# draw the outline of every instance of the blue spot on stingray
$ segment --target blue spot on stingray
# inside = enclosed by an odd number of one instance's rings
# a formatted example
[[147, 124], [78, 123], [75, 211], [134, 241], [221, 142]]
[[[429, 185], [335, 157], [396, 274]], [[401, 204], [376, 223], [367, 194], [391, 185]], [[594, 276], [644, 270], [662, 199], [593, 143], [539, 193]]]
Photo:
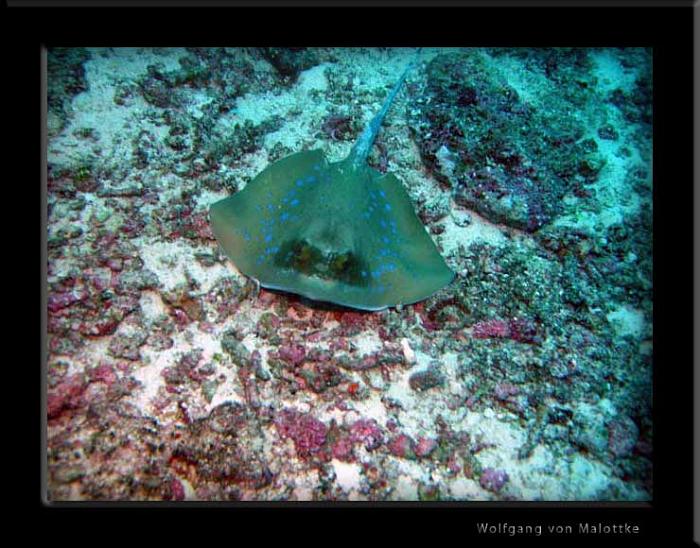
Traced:
[[390, 241], [390, 239], [388, 237], [384, 236], [382, 237], [382, 241], [384, 244], [388, 244]]
[[290, 203], [291, 206], [296, 206], [300, 203], [298, 199], [294, 198]]
[[304, 181], [301, 179], [297, 179], [296, 182], [296, 186], [298, 187], [302, 187], [304, 185]]
[[290, 216], [288, 212], [283, 212], [280, 216], [280, 221], [284, 222], [285, 221], [288, 219], [289, 219]]
[[386, 197], [386, 193], [382, 190], [380, 190], [379, 193], [382, 198], [385, 198]]
[[270, 234], [266, 234], [268, 235], [265, 235], [264, 240], [265, 238], [265, 242], [270, 242], [272, 240], [272, 236]]
[[387, 226], [387, 224], [385, 220], [384, 219], [380, 219], [380, 225], [382, 228], [386, 228]]
[[362, 271], [361, 274], [362, 277], [365, 278], [367, 277], [367, 273], [366, 271]]
[[306, 182], [310, 184], [316, 182], [317, 178], [315, 176], [311, 175], [306, 178]]
[[385, 207], [384, 205], [386, 211], [391, 211], [391, 206], [387, 203], [386, 205], [385, 203]]
[[371, 216], [369, 212], [363, 212], [362, 216], [366, 219], [369, 219], [370, 217]]

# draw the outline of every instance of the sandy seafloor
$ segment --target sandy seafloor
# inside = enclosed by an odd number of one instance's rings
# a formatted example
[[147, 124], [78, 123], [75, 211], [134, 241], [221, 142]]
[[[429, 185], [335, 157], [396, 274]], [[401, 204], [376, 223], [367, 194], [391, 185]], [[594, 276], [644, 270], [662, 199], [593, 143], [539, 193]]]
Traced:
[[[331, 161], [342, 159], [414, 54], [412, 50], [333, 49], [291, 53], [291, 69], [280, 68], [259, 50], [97, 49], [49, 54], [48, 183], [47, 487], [49, 500], [466, 501], [643, 501], [651, 499], [652, 430], [651, 425], [652, 322], [651, 273], [651, 227], [640, 237], [640, 218], [651, 210], [651, 129], [626, 116], [620, 102], [606, 100], [614, 90], [629, 98], [642, 67], [625, 59], [642, 51], [596, 50], [588, 52], [584, 79], [587, 96], [570, 115], [596, 145], [602, 162], [583, 190], [565, 192], [553, 219], [534, 231], [455, 201], [447, 146], [438, 155], [442, 179], [422, 160], [420, 143], [407, 118], [419, 101], [428, 63], [438, 55], [461, 52], [427, 48], [386, 118], [372, 161], [400, 178], [456, 280], [423, 303], [370, 313], [335, 308], [254, 287], [220, 251], [207, 223], [208, 206], [241, 188], [270, 162], [303, 149], [322, 148]], [[508, 82], [522, 103], [544, 110], [551, 76], [526, 66], [523, 56], [481, 51], [479, 61]], [[615, 139], [598, 128], [614, 126]]]

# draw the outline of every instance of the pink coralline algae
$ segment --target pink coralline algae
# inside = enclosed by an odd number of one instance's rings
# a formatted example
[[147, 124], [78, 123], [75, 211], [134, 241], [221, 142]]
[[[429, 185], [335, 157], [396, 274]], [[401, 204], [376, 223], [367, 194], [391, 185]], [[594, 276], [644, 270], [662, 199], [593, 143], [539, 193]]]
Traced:
[[185, 494], [184, 487], [181, 482], [177, 479], [172, 479], [170, 485], [172, 494], [172, 498], [177, 501], [181, 501], [185, 499]]
[[90, 295], [85, 291], [80, 292], [76, 291], [70, 291], [72, 292], [59, 293], [55, 293], [48, 296], [48, 308], [51, 314], [68, 307], [77, 302], [86, 300]]
[[419, 437], [415, 447], [415, 453], [417, 457], [422, 458], [429, 456], [434, 450], [437, 446], [437, 440], [430, 438], [421, 437]]
[[529, 343], [535, 341], [536, 331], [536, 325], [530, 320], [516, 318], [506, 321], [498, 319], [488, 320], [476, 323], [472, 328], [472, 336], [479, 339], [488, 338], [508, 338], [516, 341]]
[[508, 323], [502, 320], [490, 320], [484, 321], [478, 323], [473, 326], [472, 333], [473, 337], [478, 338], [505, 338], [509, 336], [510, 330]]
[[415, 454], [414, 452], [415, 442], [411, 437], [405, 434], [399, 434], [399, 435], [391, 439], [388, 444], [388, 448], [391, 454], [400, 458], [414, 458]]
[[75, 409], [81, 407], [84, 403], [84, 393], [87, 385], [82, 374], [76, 374], [67, 378], [60, 384], [48, 393], [47, 398], [47, 414], [49, 419], [57, 417], [66, 409]]
[[483, 470], [479, 481], [481, 486], [481, 487], [489, 491], [496, 493], [500, 492], [503, 487], [508, 480], [509, 479], [507, 473], [503, 470], [498, 470], [488, 467]]
[[305, 348], [301, 345], [295, 344], [287, 344], [280, 347], [278, 351], [278, 355], [280, 359], [291, 365], [296, 366], [300, 365], [304, 360], [306, 356]]
[[117, 376], [115, 372], [113, 367], [109, 364], [103, 363], [92, 369], [88, 373], [89, 378], [91, 382], [102, 382], [108, 385], [112, 384], [117, 380]]
[[350, 437], [344, 436], [346, 437], [342, 437], [335, 442], [332, 447], [332, 456], [339, 460], [348, 462], [353, 460], [353, 441]]
[[285, 439], [290, 437], [294, 442], [298, 455], [303, 458], [318, 452], [325, 442], [328, 429], [324, 423], [308, 414], [304, 414], [292, 409], [285, 409], [280, 412], [275, 420], [275, 426], [280, 436]]
[[353, 442], [363, 443], [366, 449], [370, 451], [376, 449], [383, 441], [384, 436], [380, 427], [374, 419], [359, 419], [351, 426], [350, 430]]

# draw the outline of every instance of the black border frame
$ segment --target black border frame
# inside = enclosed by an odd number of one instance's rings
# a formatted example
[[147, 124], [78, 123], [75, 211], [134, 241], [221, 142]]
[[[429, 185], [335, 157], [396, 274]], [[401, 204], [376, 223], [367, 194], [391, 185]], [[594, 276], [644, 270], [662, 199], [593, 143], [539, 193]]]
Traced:
[[[278, 533], [281, 539], [364, 542], [368, 539], [399, 541], [453, 538], [458, 542], [578, 542], [623, 545], [654, 540], [682, 546], [692, 540], [692, 502], [692, 371], [689, 362], [693, 334], [688, 295], [691, 290], [692, 197], [691, 170], [693, 75], [693, 11], [688, 8], [627, 7], [623, 8], [422, 8], [405, 2], [403, 7], [361, 9], [301, 7], [221, 10], [203, 9], [91, 9], [15, 8], [6, 10], [5, 48], [8, 76], [5, 86], [11, 95], [6, 110], [20, 118], [10, 123], [9, 164], [18, 171], [6, 179], [9, 192], [7, 203], [24, 203], [33, 197], [46, 212], [42, 191], [41, 148], [41, 52], [43, 45], [230, 45], [234, 46], [357, 45], [648, 46], [654, 49], [654, 469], [654, 498], [650, 504], [582, 503], [389, 503], [336, 505], [308, 503], [180, 503], [188, 529], [203, 541], [211, 533], [235, 543], [248, 530], [260, 541]], [[22, 492], [30, 495], [28, 509], [37, 511], [46, 531], [54, 530], [72, 538], [78, 524], [97, 533], [103, 524], [142, 517], [159, 539], [183, 535], [170, 514], [142, 510], [170, 506], [166, 503], [77, 503], [44, 505], [36, 467], [39, 451], [25, 460], [29, 469], [21, 474]], [[473, 524], [480, 520], [522, 523], [630, 522], [643, 527], [640, 536], [576, 535], [557, 538], [479, 536]], [[20, 427], [30, 442], [11, 441], [12, 448], [36, 447], [36, 426], [42, 423], [42, 408], [36, 387], [44, 381], [32, 359], [14, 361], [29, 377], [21, 392], [34, 395], [21, 403], [16, 415], [34, 420]], [[9, 306], [27, 310], [26, 295], [39, 295], [38, 311], [42, 314], [46, 296], [34, 288], [15, 293], [21, 300]], [[11, 231], [26, 254], [32, 247], [23, 231]], [[18, 351], [44, 347], [42, 334], [37, 342], [9, 345]], [[265, 508], [260, 516], [264, 529], [255, 528], [250, 511]], [[44, 224], [39, 223], [39, 240], [45, 245]], [[45, 271], [40, 274], [40, 288], [45, 288]], [[77, 510], [89, 511], [88, 522]], [[347, 512], [347, 505], [361, 510]]]

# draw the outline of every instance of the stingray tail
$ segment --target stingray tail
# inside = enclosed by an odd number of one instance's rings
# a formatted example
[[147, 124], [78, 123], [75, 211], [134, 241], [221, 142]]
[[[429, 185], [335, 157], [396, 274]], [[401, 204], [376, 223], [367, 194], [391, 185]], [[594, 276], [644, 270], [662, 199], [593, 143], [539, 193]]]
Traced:
[[408, 73], [415, 64], [422, 48], [419, 48], [413, 61], [409, 63], [385, 101], [380, 111], [375, 116], [359, 137], [350, 154], [353, 164], [358, 165], [364, 165], [384, 119], [393, 101], [401, 88]]

